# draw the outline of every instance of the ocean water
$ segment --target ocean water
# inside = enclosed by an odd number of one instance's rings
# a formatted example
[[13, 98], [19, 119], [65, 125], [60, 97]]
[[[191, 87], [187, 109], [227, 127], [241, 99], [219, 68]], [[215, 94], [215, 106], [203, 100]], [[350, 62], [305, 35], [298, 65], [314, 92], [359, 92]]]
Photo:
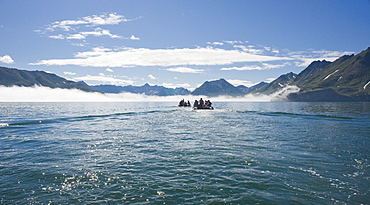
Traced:
[[215, 110], [195, 110], [179, 107], [173, 102], [112, 102], [110, 103], [0, 103], [0, 204], [284, 204], [370, 204], [370, 103], [301, 103], [279, 102], [213, 102]]

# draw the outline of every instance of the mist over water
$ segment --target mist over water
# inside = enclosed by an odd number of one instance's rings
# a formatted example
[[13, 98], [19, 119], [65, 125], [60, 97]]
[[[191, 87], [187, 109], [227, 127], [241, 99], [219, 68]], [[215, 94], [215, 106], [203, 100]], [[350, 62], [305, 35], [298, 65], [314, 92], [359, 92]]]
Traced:
[[279, 91], [270, 95], [272, 101], [287, 101], [287, 96], [292, 93], [296, 93], [300, 91], [300, 88], [296, 86], [286, 86]]
[[236, 97], [222, 96], [218, 97], [208, 98], [204, 96], [193, 96], [189, 95], [183, 96], [150, 96], [142, 94], [124, 93], [117, 94], [92, 92], [85, 92], [80, 90], [74, 89], [66, 89], [43, 87], [17, 87], [19, 86], [8, 87], [0, 86], [0, 102], [117, 102], [146, 101], [180, 101], [181, 99], [190, 100], [192, 104], [194, 100], [202, 97], [205, 99], [209, 99], [213, 101], [252, 101], [259, 102], [270, 101], [273, 96], [269, 96], [263, 95], [260, 96], [248, 95], [241, 97]]

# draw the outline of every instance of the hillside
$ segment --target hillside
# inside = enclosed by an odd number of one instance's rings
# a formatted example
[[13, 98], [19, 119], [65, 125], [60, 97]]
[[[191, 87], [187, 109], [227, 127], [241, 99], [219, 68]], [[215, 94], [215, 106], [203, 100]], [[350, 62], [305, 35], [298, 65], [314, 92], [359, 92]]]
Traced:
[[[368, 49], [356, 55], [344, 56], [327, 65], [327, 66], [312, 73], [310, 76], [304, 75], [307, 69], [298, 75], [293, 84], [301, 88], [301, 92], [297, 94], [289, 96], [289, 100], [298, 100], [302, 101], [312, 100], [312, 93], [322, 92], [326, 91], [328, 95], [332, 96], [334, 92], [337, 96], [342, 96], [340, 101], [370, 101], [370, 86], [368, 86], [370, 82], [370, 46]], [[311, 96], [305, 98], [302, 96]]]
[[300, 81], [293, 82], [298, 86], [305, 90], [310, 89], [314, 89], [331, 88], [339, 94], [343, 95], [352, 96], [364, 93], [370, 94], [370, 87], [365, 86], [370, 80], [370, 47], [364, 51], [357, 55], [345, 56], [338, 59], [324, 68], [321, 72], [316, 72], [308, 79], [309, 83], [304, 83]]
[[314, 61], [305, 69], [297, 75], [290, 73], [281, 76], [274, 81], [253, 92], [267, 95], [278, 92], [287, 86], [296, 86], [300, 88], [299, 92], [287, 96], [287, 100], [292, 101], [370, 101], [370, 46], [368, 49], [356, 55], [346, 55], [339, 58], [333, 62], [324, 61]]
[[30, 71], [14, 69], [4, 67], [0, 67], [0, 85], [7, 86], [5, 87], [18, 86], [30, 87], [35, 86], [41, 86], [53, 88], [77, 89], [89, 92], [94, 92], [90, 87], [83, 84], [72, 81], [66, 79], [53, 74], [42, 71]]

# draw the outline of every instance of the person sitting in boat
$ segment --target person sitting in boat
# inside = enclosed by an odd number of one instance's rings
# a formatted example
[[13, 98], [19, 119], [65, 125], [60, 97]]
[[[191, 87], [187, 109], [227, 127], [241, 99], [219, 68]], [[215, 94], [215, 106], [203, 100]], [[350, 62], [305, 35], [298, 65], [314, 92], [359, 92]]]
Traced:
[[200, 108], [204, 108], [205, 104], [204, 106], [204, 102], [202, 98], [200, 98], [199, 105]]
[[184, 106], [185, 101], [184, 100], [183, 98], [179, 103], [179, 106]]
[[211, 104], [210, 100], [206, 101], [205, 104], [206, 108], [210, 108], [212, 106], [212, 102]]
[[199, 105], [197, 100], [196, 99], [193, 105], [194, 108], [198, 108]]

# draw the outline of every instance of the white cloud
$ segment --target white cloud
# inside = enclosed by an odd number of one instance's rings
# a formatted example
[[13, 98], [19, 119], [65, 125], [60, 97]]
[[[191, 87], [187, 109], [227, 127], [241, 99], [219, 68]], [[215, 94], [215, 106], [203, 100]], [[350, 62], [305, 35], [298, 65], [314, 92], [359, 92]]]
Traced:
[[113, 50], [111, 49], [110, 49], [102, 47], [96, 47], [91, 50], [93, 51], [82, 52], [78, 52], [80, 53], [75, 54], [75, 57], [82, 58], [94, 57], [95, 56], [105, 55], [106, 52], [109, 52]]
[[65, 71], [67, 72], [63, 72], [63, 74], [68, 75], [75, 75], [76, 73]]
[[280, 53], [280, 51], [276, 49], [273, 49], [271, 52], [278, 54]]
[[106, 71], [110, 72], [114, 72], [115, 71], [109, 68], [107, 68]]
[[66, 37], [63, 38], [68, 39], [77, 39], [78, 40], [87, 38], [85, 37], [87, 36], [80, 33], [76, 33], [78, 34], [71, 34]]
[[[140, 40], [140, 38], [133, 35], [129, 37], [125, 37], [116, 34], [112, 34], [109, 30], [100, 28], [96, 26], [116, 25], [122, 22], [127, 22], [135, 19], [126, 19], [123, 15], [119, 15], [115, 13], [108, 13], [110, 14], [96, 15], [88, 16], [80, 18], [76, 20], [72, 20], [56, 21], [46, 26], [45, 30], [36, 30], [34, 31], [40, 34], [44, 34], [53, 39], [79, 40], [84, 40], [89, 36], [100, 37], [104, 36], [106, 37], [120, 39]], [[93, 29], [90, 27], [96, 27], [98, 28]]]
[[295, 62], [295, 65], [299, 67], [306, 67], [308, 66], [314, 61], [324, 60], [332, 62], [339, 58], [341, 56], [336, 56], [338, 57], [318, 57], [314, 58], [304, 57], [300, 57], [296, 59], [299, 60]]
[[181, 84], [176, 84], [177, 86], [175, 87], [189, 88], [191, 85], [187, 83], [183, 83]]
[[283, 67], [287, 65], [289, 65], [289, 63], [280, 64], [274, 65], [276, 64], [272, 64], [262, 63], [262, 66], [253, 65], [249, 66], [239, 67], [232, 67], [222, 68], [219, 70], [236, 70], [240, 71], [251, 70], [266, 70], [278, 68]]
[[101, 29], [102, 28], [97, 28], [93, 31], [84, 32], [80, 32], [80, 34], [86, 37], [87, 36], [92, 35], [97, 37], [102, 36], [107, 36], [111, 38], [122, 38], [121, 36], [117, 35], [111, 34], [109, 30]]
[[8, 55], [3, 55], [5, 56], [0, 56], [0, 62], [8, 64], [10, 64], [14, 63], [14, 60]]
[[260, 49], [255, 49], [254, 46], [247, 46], [239, 45], [235, 45], [232, 47], [238, 48], [245, 52], [252, 54], [258, 55], [263, 53], [264, 50]]
[[140, 38], [133, 35], [130, 35], [132, 36], [128, 39], [135, 40], [140, 40]]
[[231, 79], [226, 80], [233, 85], [236, 86], [243, 85], [249, 87], [253, 86], [254, 84], [250, 81], [243, 80]]
[[333, 61], [344, 55], [354, 54], [352, 53], [354, 52], [344, 51], [329, 51], [323, 50], [317, 51], [309, 50], [307, 51], [302, 51], [292, 52], [288, 53], [289, 56], [296, 59], [297, 61], [295, 62], [296, 66], [302, 67], [306, 67], [311, 63], [314, 61], [322, 60]]
[[313, 51], [312, 53], [321, 55], [323, 57], [336, 57], [340, 56], [353, 54], [353, 52], [343, 51], [345, 52], [339, 51], [333, 51], [321, 50], [319, 51]]
[[96, 26], [101, 25], [113, 25], [122, 22], [132, 21], [128, 19], [127, 19], [123, 16], [115, 13], [111, 13], [109, 14], [105, 14], [97, 16], [97, 15], [88, 16], [77, 20], [71, 20], [57, 21], [53, 23], [47, 27], [47, 30], [52, 31], [56, 29], [61, 29], [65, 31], [75, 30], [74, 29], [74, 27], [80, 25]]
[[217, 45], [221, 46], [225, 44], [221, 42], [207, 42], [207, 44], [213, 45]]
[[75, 46], [84, 47], [88, 44], [80, 43], [72, 43], [71, 45]]
[[109, 30], [104, 29], [100, 28], [97, 28], [93, 30], [95, 31], [86, 31], [73, 34], [69, 34], [63, 35], [62, 34], [54, 35], [49, 36], [49, 38], [58, 39], [78, 39], [76, 40], [86, 39], [87, 36], [94, 36], [96, 37], [107, 36], [111, 38], [123, 38], [122, 36], [111, 34]]
[[108, 14], [98, 16], [94, 15], [85, 17], [82, 18], [89, 23], [93, 24], [94, 25], [110, 25], [117, 24], [121, 22], [126, 22], [131, 20], [126, 19], [125, 17], [121, 15], [117, 15], [116, 13], [112, 13], [107, 15]]
[[264, 81], [268, 83], [269, 83], [275, 80], [277, 78], [268, 78]]
[[[296, 60], [300, 60], [295, 62], [295, 65], [299, 67], [306, 67], [312, 63], [313, 61], [322, 60], [324, 59], [320, 58], [307, 58], [301, 57], [298, 59]], [[326, 60], [331, 61], [335, 60], [336, 58], [331, 59], [333, 60], [329, 59], [326, 58]]]
[[192, 48], [172, 49], [158, 49], [136, 48], [124, 48], [120, 50], [113, 50], [99, 47], [98, 49], [95, 48], [91, 51], [77, 53], [73, 59], [58, 59], [42, 60], [36, 63], [31, 63], [31, 65], [72, 65], [96, 67], [119, 67], [142, 66], [171, 66], [194, 65], [221, 65], [232, 64], [238, 62], [260, 62], [284, 60], [293, 60], [292, 58], [286, 57], [280, 57], [261, 55], [252, 54], [238, 50], [230, 50], [211, 48], [209, 47], [205, 48], [199, 47], [191, 49]]
[[237, 43], [241, 44], [244, 42], [240, 41], [223, 41], [229, 44], [237, 44]]
[[56, 39], [65, 39], [65, 36], [61, 35], [63, 34], [59, 34], [57, 35], [53, 35], [49, 36], [49, 38]]
[[196, 69], [185, 67], [175, 67], [166, 69], [168, 71], [174, 72], [187, 73], [201, 73], [205, 70], [201, 69]]
[[236, 67], [221, 68], [220, 70], [236, 70], [240, 71], [249, 70], [263, 70], [263, 68], [259, 66], [252, 65], [252, 66]]
[[167, 88], [178, 88], [180, 87], [185, 88], [189, 88], [190, 86], [190, 84], [186, 83], [179, 84], [167, 83], [162, 83], [162, 87], [163, 86]]
[[263, 48], [267, 51], [269, 51], [273, 53], [279, 54], [281, 52], [279, 50], [271, 48], [272, 47], [265, 47]]
[[152, 75], [148, 75], [149, 78], [153, 80], [157, 79]]

